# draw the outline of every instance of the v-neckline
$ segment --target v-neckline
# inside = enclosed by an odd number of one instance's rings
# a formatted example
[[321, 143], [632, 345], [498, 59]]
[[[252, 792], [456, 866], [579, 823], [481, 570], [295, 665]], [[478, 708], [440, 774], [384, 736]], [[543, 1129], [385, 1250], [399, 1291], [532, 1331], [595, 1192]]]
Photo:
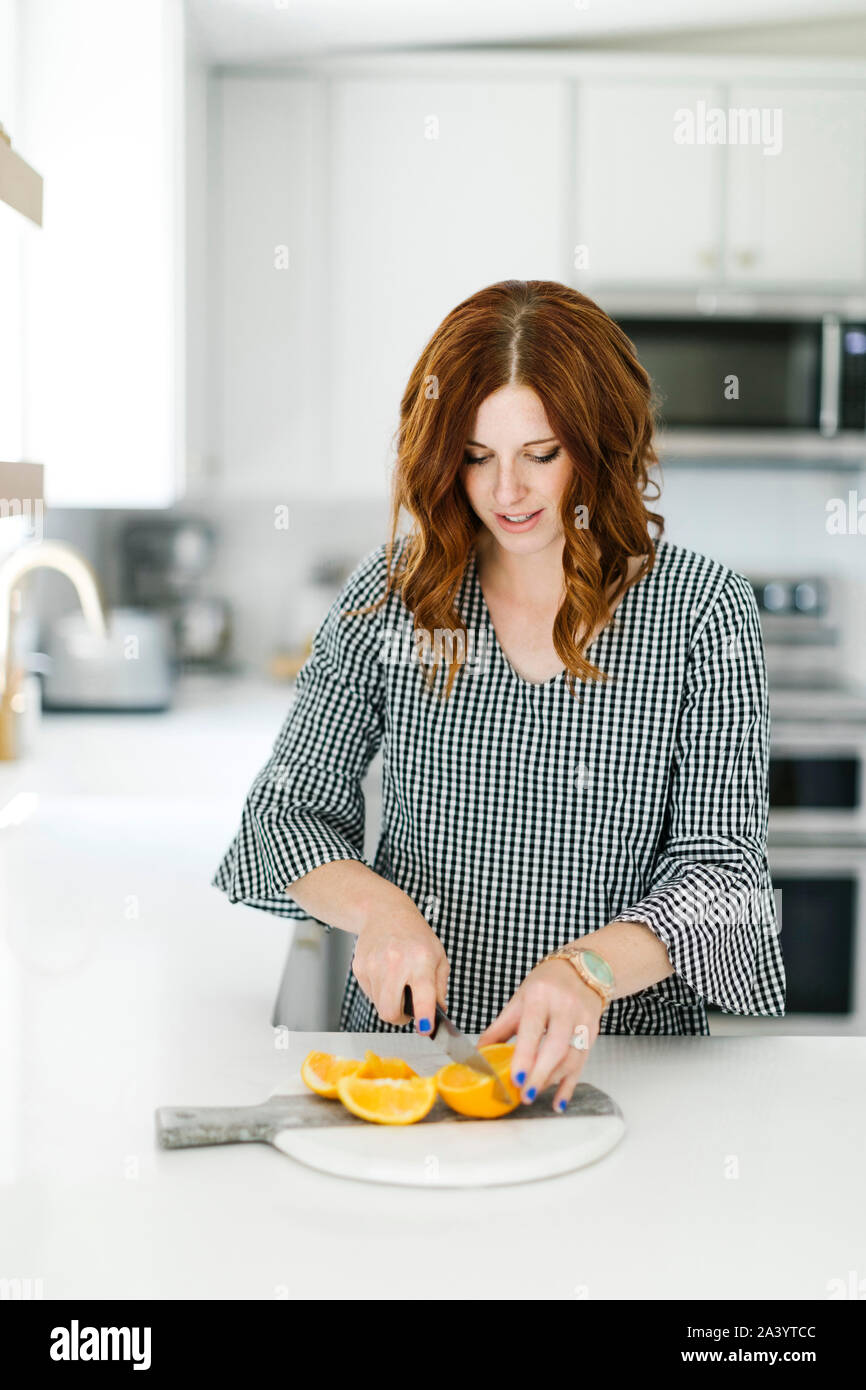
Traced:
[[[567, 670], [564, 666], [560, 671], [540, 682], [528, 680], [517, 671], [505, 652], [499, 640], [481, 584], [477, 563], [477, 552], [473, 544], [470, 554], [471, 570], [480, 605], [482, 616], [491, 635], [496, 649], [502, 661], [517, 682], [524, 686], [536, 689], [542, 689], [550, 687], [564, 679]], [[657, 570], [661, 548], [666, 544], [663, 540], [654, 542], [655, 562], [649, 573], [631, 585], [618, 604], [607, 624], [583, 649], [586, 654], [614, 630], [614, 621], [630, 598]]]

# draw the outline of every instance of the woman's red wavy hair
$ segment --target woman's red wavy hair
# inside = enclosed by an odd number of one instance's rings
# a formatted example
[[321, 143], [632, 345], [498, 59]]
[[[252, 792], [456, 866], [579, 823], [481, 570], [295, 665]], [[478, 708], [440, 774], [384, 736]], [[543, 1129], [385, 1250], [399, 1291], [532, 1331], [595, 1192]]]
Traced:
[[[610, 620], [612, 604], [626, 586], [629, 557], [647, 555], [647, 562], [632, 582], [647, 576], [656, 559], [648, 524], [663, 532], [663, 517], [646, 509], [645, 498], [649, 485], [661, 492], [648, 470], [659, 462], [652, 444], [657, 412], [651, 382], [626, 334], [592, 299], [558, 282], [508, 280], [486, 287], [457, 305], [437, 328], [415, 364], [402, 399], [393, 490], [386, 591], [376, 603], [354, 613], [372, 612], [395, 590], [413, 615], [415, 631], [467, 633], [454, 604], [480, 526], [461, 481], [465, 451], [479, 406], [490, 394], [507, 385], [529, 386], [540, 398], [552, 429], [575, 465], [571, 483], [562, 494], [560, 516], [564, 537], [563, 566], [566, 595], [554, 622], [553, 637], [572, 695], [576, 680], [607, 679], [582, 653], [591, 634]], [[399, 571], [393, 566], [399, 519], [404, 508], [414, 523], [402, 551]], [[461, 663], [455, 655], [449, 663], [446, 699]], [[589, 527], [576, 524], [577, 508], [587, 508]]]

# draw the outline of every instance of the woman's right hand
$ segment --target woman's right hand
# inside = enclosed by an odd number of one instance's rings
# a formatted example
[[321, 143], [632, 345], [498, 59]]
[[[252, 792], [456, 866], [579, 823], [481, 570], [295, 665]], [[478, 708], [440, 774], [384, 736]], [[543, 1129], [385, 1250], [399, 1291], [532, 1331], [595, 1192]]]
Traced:
[[434, 1027], [436, 1001], [445, 1006], [449, 964], [440, 941], [416, 906], [407, 898], [406, 903], [375, 914], [361, 929], [358, 934], [352, 966], [353, 973], [364, 993], [370, 998], [383, 1021], [395, 1025], [404, 1024], [409, 1020], [403, 1009], [403, 992], [407, 985], [411, 988], [416, 1028], [422, 1032], [431, 1032]]

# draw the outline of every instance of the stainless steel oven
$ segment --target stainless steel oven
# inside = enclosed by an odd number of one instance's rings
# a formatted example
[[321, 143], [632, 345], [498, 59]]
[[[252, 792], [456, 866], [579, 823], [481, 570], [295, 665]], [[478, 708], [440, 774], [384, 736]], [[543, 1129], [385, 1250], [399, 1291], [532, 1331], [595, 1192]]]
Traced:
[[770, 757], [770, 820], [773, 833], [793, 831], [817, 835], [850, 832], [866, 835], [866, 725], [772, 720]]
[[771, 845], [769, 855], [787, 982], [786, 1019], [776, 1021], [776, 1031], [866, 1035], [866, 844], [836, 845]]
[[769, 845], [769, 860], [786, 976], [786, 1016], [772, 1018], [726, 1014], [714, 1006], [707, 1007], [711, 1035], [759, 1034], [778, 1035], [866, 1035], [866, 843], [822, 846], [805, 841], [801, 844]]
[[763, 1032], [866, 1035], [866, 690], [855, 677], [852, 660], [858, 637], [850, 629], [863, 610], [863, 593], [835, 577], [795, 574], [750, 576], [762, 620], [771, 710], [769, 835], [768, 850], [787, 983], [786, 1014], [781, 1019], [743, 1018], [709, 1009], [711, 1033]]

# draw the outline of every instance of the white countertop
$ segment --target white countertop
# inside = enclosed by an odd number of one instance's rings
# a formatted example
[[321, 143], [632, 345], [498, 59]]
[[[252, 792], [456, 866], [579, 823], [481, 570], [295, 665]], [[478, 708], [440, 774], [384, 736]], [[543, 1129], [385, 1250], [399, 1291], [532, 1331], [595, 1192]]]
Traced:
[[[45, 1056], [20, 1103], [17, 1142], [19, 1166], [0, 1194], [5, 1268], [43, 1280], [45, 1297], [274, 1298], [661, 1298], [826, 1299], [834, 1281], [866, 1268], [866, 1218], [862, 1194], [866, 1129], [862, 1100], [866, 1039], [601, 1038], [589, 1058], [585, 1076], [618, 1100], [629, 1130], [609, 1156], [573, 1174], [516, 1186], [464, 1191], [390, 1187], [325, 1176], [260, 1143], [163, 1152], [154, 1145], [153, 1111], [158, 1104], [254, 1103], [296, 1081], [298, 1060], [313, 1046], [349, 1052], [371, 1040], [343, 1035], [291, 1035], [289, 1050], [276, 1052], [271, 1028], [241, 991], [209, 987], [195, 1000], [176, 981], [164, 992], [150, 983], [133, 1008], [147, 1035], [117, 1028], [117, 1004], [107, 1009], [102, 1043], [91, 1019], [89, 1051], [64, 1024], [76, 1005], [67, 987], [54, 1060]], [[390, 1036], [376, 1046], [424, 1060], [425, 1040]]]
[[[187, 686], [167, 716], [47, 716], [35, 757], [0, 767], [0, 806], [19, 792], [31, 793], [32, 811], [0, 833], [0, 1224], [4, 1278], [41, 1279], [45, 1297], [195, 1298], [402, 1297], [654, 1298], [659, 1297], [826, 1298], [830, 1281], [866, 1275], [866, 1109], [863, 1105], [866, 1039], [809, 1037], [599, 1038], [583, 1075], [619, 1103], [629, 1128], [618, 1148], [589, 1168], [542, 1182], [476, 1191], [393, 1188], [327, 1177], [261, 1144], [161, 1152], [154, 1140], [154, 1111], [159, 1105], [254, 1103], [296, 1081], [299, 1059], [314, 1046], [348, 1052], [366, 1040], [342, 1035], [293, 1034], [282, 1050], [269, 1021], [292, 927], [269, 914], [231, 905], [208, 882], [239, 817], [242, 796], [272, 743], [290, 696], [283, 686], [221, 681]], [[376, 1034], [375, 1049], [414, 1055], [422, 1068], [433, 1050], [423, 1038]]]
[[293, 697], [293, 686], [260, 678], [202, 674], [186, 675], [178, 682], [172, 707], [164, 712], [73, 713], [44, 711], [32, 753], [14, 762], [0, 762], [0, 806], [18, 790], [56, 794], [115, 795], [233, 799], [239, 815], [238, 796], [242, 799], [256, 771], [266, 759]]

